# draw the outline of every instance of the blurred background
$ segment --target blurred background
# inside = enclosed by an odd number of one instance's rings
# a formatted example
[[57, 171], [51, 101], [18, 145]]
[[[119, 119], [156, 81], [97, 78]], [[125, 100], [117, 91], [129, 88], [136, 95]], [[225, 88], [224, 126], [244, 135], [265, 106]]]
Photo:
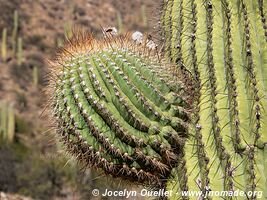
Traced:
[[[134, 190], [139, 188], [106, 177], [100, 172], [84, 168], [76, 163], [74, 159], [64, 153], [56, 141], [55, 134], [43, 112], [46, 104], [44, 92], [47, 82], [47, 60], [51, 59], [55, 53], [57, 48], [63, 46], [65, 37], [71, 37], [73, 26], [93, 32], [97, 37], [101, 37], [101, 27], [116, 27], [120, 33], [130, 31], [138, 31], [152, 33], [157, 13], [155, 12], [160, 0], [23, 0], [0, 0], [0, 44], [1, 48], [0, 61], [0, 200], [18, 199], [22, 200], [31, 199], [72, 199], [102, 199], [91, 195], [92, 189], [98, 188], [100, 192], [106, 189], [115, 190], [128, 188]], [[104, 199], [121, 199], [112, 197]], [[145, 199], [139, 197], [130, 199]]]

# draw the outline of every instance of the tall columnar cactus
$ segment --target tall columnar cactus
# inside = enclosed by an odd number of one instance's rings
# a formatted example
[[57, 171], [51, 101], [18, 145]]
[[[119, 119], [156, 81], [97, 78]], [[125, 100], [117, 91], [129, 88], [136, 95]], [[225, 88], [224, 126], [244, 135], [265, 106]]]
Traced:
[[23, 45], [22, 38], [20, 37], [18, 37], [17, 50], [17, 61], [18, 65], [22, 65], [23, 59]]
[[19, 18], [18, 12], [16, 9], [14, 12], [13, 20], [13, 24], [12, 39], [12, 50], [14, 55], [16, 54], [17, 46], [17, 41], [18, 29], [19, 25], [19, 21], [18, 17]]
[[39, 69], [36, 65], [35, 67], [34, 65], [32, 73], [33, 84], [36, 88], [38, 86], [39, 82], [39, 78], [40, 74], [39, 76], [40, 71], [39, 73]]
[[49, 95], [54, 94], [51, 98], [51, 107], [56, 118], [56, 126], [67, 149], [87, 165], [101, 169], [108, 174], [135, 182], [158, 187], [165, 187], [166, 181], [172, 168], [176, 167], [182, 157], [184, 143], [186, 138], [192, 102], [192, 98], [189, 94], [193, 93], [192, 81], [186, 71], [159, 60], [159, 56], [142, 45], [138, 45], [132, 42], [126, 37], [115, 37], [110, 35], [99, 41], [87, 34], [77, 34], [62, 50], [51, 64], [51, 76]]
[[123, 22], [121, 12], [118, 11], [117, 14], [117, 26], [120, 34], [121, 33], [123, 32]]
[[2, 38], [1, 47], [1, 51], [2, 61], [5, 62], [6, 62], [7, 58], [7, 30], [5, 27], [2, 31]]
[[[191, 136], [185, 145], [184, 163], [178, 166], [175, 179], [170, 180], [169, 188], [175, 187], [175, 191], [194, 190], [202, 190], [204, 195], [208, 188], [213, 191], [225, 191], [242, 190], [246, 192], [246, 197], [237, 197], [237, 199], [257, 199], [248, 191], [263, 191], [263, 198], [267, 199], [267, 72], [267, 31], [266, 20], [267, 2], [263, 0], [164, 0], [161, 18], [161, 24], [166, 56], [172, 60], [179, 67], [183, 66], [191, 71], [196, 81], [196, 89], [198, 93], [195, 107], [196, 111], [192, 120]], [[218, 197], [207, 197], [207, 199], [218, 199]], [[223, 197], [230, 200], [235, 197]], [[174, 185], [178, 179], [178, 184]]]
[[143, 24], [144, 27], [146, 28], [148, 26], [147, 13], [146, 5], [142, 5], [141, 8], [141, 17]]
[[11, 104], [4, 102], [0, 102], [0, 143], [5, 142], [9, 142], [9, 143], [13, 142], [15, 134], [15, 116], [13, 107]]

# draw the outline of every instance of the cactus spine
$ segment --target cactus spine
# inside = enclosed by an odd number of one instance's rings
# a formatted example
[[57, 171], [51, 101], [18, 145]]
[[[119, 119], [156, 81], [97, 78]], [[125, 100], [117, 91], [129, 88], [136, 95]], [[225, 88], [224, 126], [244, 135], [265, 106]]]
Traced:
[[[266, 22], [265, 17], [267, 5], [263, 0], [254, 1], [230, 0], [165, 0], [163, 4], [163, 11], [161, 17], [161, 23], [165, 45], [165, 55], [179, 66], [184, 66], [191, 71], [196, 81], [196, 89], [199, 93], [196, 97], [196, 110], [191, 128], [192, 135], [185, 146], [184, 165], [184, 178], [181, 177], [181, 169], [177, 168], [179, 172], [173, 180], [179, 180], [179, 184], [175, 189], [179, 191], [188, 190], [200, 190], [205, 194], [207, 188], [216, 191], [233, 191], [239, 189], [245, 191], [248, 199], [257, 199], [256, 195], [249, 195], [248, 191], [264, 191], [263, 197], [267, 198], [267, 122], [267, 95], [267, 57]], [[170, 189], [174, 186], [170, 181]], [[229, 200], [234, 197], [224, 197]], [[181, 197], [185, 199], [190, 197]], [[242, 199], [245, 197], [236, 197]]]
[[193, 90], [189, 83], [193, 82], [184, 70], [179, 70], [173, 66], [159, 61], [151, 50], [144, 50], [145, 46], [139, 46], [132, 42], [126, 37], [114, 37], [107, 36], [104, 40], [98, 41], [88, 34], [77, 34], [65, 48], [58, 54], [58, 59], [53, 62], [51, 68], [53, 77], [51, 77], [49, 95], [54, 94], [51, 101], [52, 110], [57, 120], [56, 124], [66, 146], [69, 151], [78, 156], [79, 160], [84, 161], [86, 165], [102, 169], [105, 173], [132, 181], [157, 187], [164, 187], [171, 169], [177, 165], [187, 132], [190, 112], [190, 106], [192, 99], [189, 95]]

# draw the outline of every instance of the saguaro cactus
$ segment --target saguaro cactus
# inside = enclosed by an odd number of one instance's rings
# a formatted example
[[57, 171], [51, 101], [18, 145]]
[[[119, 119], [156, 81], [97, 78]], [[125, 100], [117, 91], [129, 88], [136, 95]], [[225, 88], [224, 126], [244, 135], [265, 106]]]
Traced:
[[51, 76], [49, 95], [53, 94], [51, 101], [51, 107], [56, 118], [56, 126], [67, 149], [87, 165], [102, 169], [105, 173], [131, 181], [163, 188], [172, 168], [177, 166], [180, 159], [186, 136], [192, 100], [191, 94], [193, 90], [192, 81], [186, 71], [159, 60], [158, 55], [142, 45], [138, 45], [132, 42], [126, 37], [120, 37], [108, 36], [99, 41], [87, 34], [77, 34], [61, 51], [51, 65]]
[[17, 61], [18, 65], [22, 65], [23, 59], [23, 45], [22, 38], [20, 37], [18, 37], [18, 41], [17, 46], [18, 44], [17, 49]]
[[19, 21], [18, 17], [19, 18], [18, 12], [16, 9], [14, 12], [13, 20], [13, 24], [12, 39], [12, 50], [14, 55], [16, 54], [17, 46], [17, 41], [18, 29], [19, 25]]
[[5, 142], [12, 143], [14, 139], [15, 135], [15, 116], [14, 112], [13, 105], [1, 101], [0, 104], [0, 143]]
[[[245, 196], [236, 197], [238, 199], [256, 199], [256, 193], [250, 194], [256, 191], [263, 191], [263, 197], [267, 198], [267, 95], [267, 59], [266, 20], [267, 2], [262, 0], [164, 0], [161, 18], [162, 35], [165, 45], [165, 55], [179, 66], [183, 66], [192, 72], [197, 83], [196, 89], [198, 93], [196, 103], [196, 111], [192, 121], [192, 134], [185, 146], [183, 169], [178, 167], [175, 178], [169, 181], [169, 188], [173, 189], [175, 183], [175, 191], [179, 191], [196, 190], [201, 190], [203, 195], [208, 194], [206, 190], [217, 191], [230, 191], [241, 190], [245, 192]], [[231, 199], [235, 197], [224, 196], [225, 199]], [[212, 200], [211, 196], [206, 198]], [[182, 197], [186, 199], [190, 197]]]
[[7, 30], [5, 27], [2, 32], [2, 37], [1, 50], [1, 54], [3, 62], [6, 62], [7, 58]]

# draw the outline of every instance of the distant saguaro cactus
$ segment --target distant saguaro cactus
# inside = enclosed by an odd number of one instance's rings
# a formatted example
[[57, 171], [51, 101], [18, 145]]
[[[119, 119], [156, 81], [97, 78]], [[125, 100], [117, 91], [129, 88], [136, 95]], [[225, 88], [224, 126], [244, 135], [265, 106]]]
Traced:
[[6, 62], [7, 58], [7, 30], [5, 27], [2, 31], [2, 37], [1, 50], [1, 54], [3, 62]]
[[[267, 199], [267, 95], [267, 38], [266, 16], [267, 6], [266, 1], [258, 0], [164, 0], [161, 18], [162, 35], [164, 40], [166, 56], [176, 63], [178, 67], [183, 66], [191, 71], [197, 83], [195, 88], [198, 93], [196, 103], [196, 111], [192, 120], [192, 135], [185, 146], [185, 161], [183, 168], [178, 168], [176, 177], [170, 181], [170, 189], [176, 184], [175, 191], [202, 190], [202, 198], [211, 191], [230, 191], [241, 190], [245, 192], [245, 197], [240, 196], [236, 199], [257, 199], [257, 191], [263, 192], [263, 198]], [[224, 199], [233, 199], [234, 197], [225, 196]], [[207, 199], [217, 198], [208, 195]], [[181, 197], [186, 200], [190, 197]]]
[[21, 37], [18, 37], [18, 41], [17, 46], [18, 44], [17, 49], [17, 61], [18, 65], [22, 65], [23, 59], [23, 42]]
[[36, 66], [34, 66], [32, 72], [33, 85], [36, 87], [38, 86], [39, 82], [39, 68]]
[[19, 25], [19, 21], [18, 17], [19, 19], [18, 11], [16, 10], [14, 11], [13, 22], [12, 38], [12, 50], [14, 55], [16, 54], [17, 46], [17, 41], [18, 29]]
[[13, 107], [11, 104], [4, 102], [0, 102], [0, 143], [5, 142], [9, 142], [9, 143], [13, 142], [15, 134], [15, 116]]
[[68, 45], [66, 45], [51, 64], [51, 71], [50, 88], [47, 93], [51, 98], [51, 108], [56, 119], [56, 126], [67, 149], [87, 165], [101, 169], [108, 174], [128, 180], [157, 187], [164, 187], [167, 179], [172, 168], [176, 167], [181, 157], [189, 123], [192, 99], [190, 95], [193, 91], [192, 81], [186, 71], [170, 64], [160, 60], [157, 54], [143, 45], [138, 45], [130, 40], [127, 36], [119, 37], [108, 35], [102, 40], [96, 40], [89, 34], [76, 34]]

